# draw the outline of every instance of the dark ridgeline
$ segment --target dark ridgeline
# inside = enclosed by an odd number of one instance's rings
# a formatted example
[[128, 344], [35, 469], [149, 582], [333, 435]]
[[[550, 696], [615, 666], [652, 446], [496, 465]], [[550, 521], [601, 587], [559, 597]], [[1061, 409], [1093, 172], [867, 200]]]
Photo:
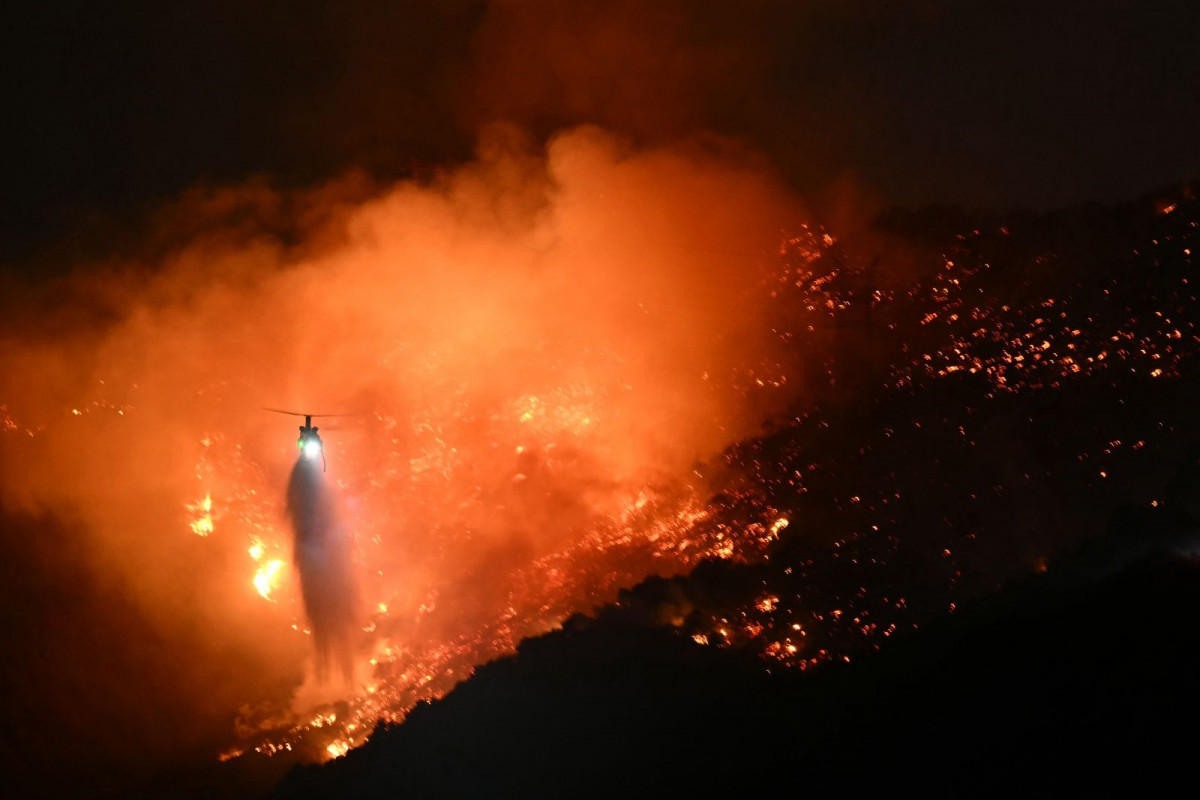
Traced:
[[759, 791], [857, 796], [864, 791], [914, 790], [925, 796], [1049, 795], [1148, 791], [1154, 795], [1190, 775], [1200, 694], [1194, 678], [1200, 666], [1200, 566], [1193, 559], [1144, 558], [1102, 583], [1065, 591], [1040, 575], [1015, 589], [1013, 599], [972, 608], [864, 662], [828, 666], [811, 675], [768, 674], [742, 652], [700, 647], [673, 631], [641, 624], [622, 609], [609, 609], [596, 619], [574, 619], [560, 632], [523, 643], [517, 656], [488, 665], [443, 700], [417, 708], [403, 725], [377, 732], [365, 746], [330, 764], [293, 770], [276, 791], [275, 797], [670, 796], [744, 796]]

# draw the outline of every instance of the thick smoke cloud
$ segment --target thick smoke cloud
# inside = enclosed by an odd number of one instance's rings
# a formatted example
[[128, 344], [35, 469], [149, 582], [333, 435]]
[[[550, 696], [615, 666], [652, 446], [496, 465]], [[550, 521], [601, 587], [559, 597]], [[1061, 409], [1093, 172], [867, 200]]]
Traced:
[[[114, 585], [142, 622], [134, 634], [93, 608], [115, 651], [143, 653], [146, 634], [171, 644], [148, 661], [165, 676], [147, 687], [145, 700], [116, 710], [131, 743], [162, 736], [148, 710], [162, 704], [220, 710], [203, 731], [215, 743], [236, 715], [271, 725], [256, 708], [286, 708], [315, 649], [318, 671], [366, 674], [374, 640], [351, 615], [355, 598], [389, 641], [461, 631], [512, 603], [511, 571], [579, 541], [644, 495], [703, 492], [690, 467], [758, 426], [764, 415], [787, 404], [790, 389], [745, 390], [763, 370], [779, 371], [762, 285], [783, 234], [804, 219], [802, 209], [762, 163], [730, 143], [704, 136], [669, 147], [641, 148], [593, 126], [564, 131], [543, 148], [502, 124], [482, 133], [475, 161], [420, 182], [375, 185], [355, 174], [309, 192], [281, 192], [261, 183], [191, 192], [160, 212], [144, 242], [126, 258], [86, 265], [13, 311], [0, 353], [2, 499], [8, 514], [42, 515], [70, 522], [70, 558]], [[263, 405], [352, 416], [321, 427], [330, 471], [288, 475], [296, 449], [293, 421], [261, 411]], [[69, 677], [79, 666], [61, 661], [52, 667]], [[362, 574], [357, 599], [350, 589], [352, 571]], [[86, 679], [100, 686], [115, 676], [99, 673]], [[335, 506], [341, 527], [322, 521]]]

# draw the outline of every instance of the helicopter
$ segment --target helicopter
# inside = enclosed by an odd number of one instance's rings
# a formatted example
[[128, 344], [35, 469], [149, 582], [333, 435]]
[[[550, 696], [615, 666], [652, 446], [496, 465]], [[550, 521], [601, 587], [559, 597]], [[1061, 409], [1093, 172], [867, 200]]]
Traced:
[[327, 463], [323, 449], [323, 444], [318, 432], [319, 428], [313, 425], [312, 421], [314, 417], [327, 417], [344, 416], [333, 414], [314, 414], [295, 412], [271, 408], [263, 408], [263, 410], [298, 417], [304, 417], [306, 423], [299, 427], [299, 437], [297, 441], [297, 446], [301, 451], [303, 456], [310, 460], [315, 460], [317, 456], [321, 456], [323, 471], [327, 471]]

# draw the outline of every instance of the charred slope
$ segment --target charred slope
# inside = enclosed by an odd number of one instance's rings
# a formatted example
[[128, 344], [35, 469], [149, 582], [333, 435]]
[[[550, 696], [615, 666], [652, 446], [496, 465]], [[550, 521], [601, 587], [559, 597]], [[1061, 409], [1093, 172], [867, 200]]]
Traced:
[[1174, 556], [1149, 555], [1095, 584], [1034, 577], [869, 659], [800, 675], [768, 675], [763, 663], [733, 649], [700, 648], [671, 628], [648, 625], [627, 608], [608, 608], [595, 619], [575, 617], [561, 631], [523, 644], [517, 656], [486, 666], [438, 704], [420, 707], [399, 727], [378, 731], [366, 746], [324, 766], [297, 769], [278, 788], [278, 797], [366, 796], [607, 795], [652, 792], [914, 788], [940, 795], [1016, 790], [1057, 793], [1117, 787], [1151, 788], [1183, 775], [1198, 739], [1192, 722], [1200, 711], [1200, 691], [1193, 680], [1200, 669], [1200, 564]]

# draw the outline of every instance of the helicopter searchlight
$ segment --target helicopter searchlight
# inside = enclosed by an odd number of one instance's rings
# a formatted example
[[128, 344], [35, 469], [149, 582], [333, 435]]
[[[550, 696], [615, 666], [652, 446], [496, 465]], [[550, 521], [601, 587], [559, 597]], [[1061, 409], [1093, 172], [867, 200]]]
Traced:
[[271, 408], [265, 408], [262, 410], [293, 416], [304, 417], [306, 423], [299, 427], [299, 435], [296, 445], [305, 459], [315, 461], [319, 456], [322, 462], [323, 471], [327, 470], [327, 462], [324, 454], [323, 443], [319, 434], [319, 428], [312, 424], [312, 418], [321, 417], [346, 416], [333, 414], [311, 414], [295, 412]]

